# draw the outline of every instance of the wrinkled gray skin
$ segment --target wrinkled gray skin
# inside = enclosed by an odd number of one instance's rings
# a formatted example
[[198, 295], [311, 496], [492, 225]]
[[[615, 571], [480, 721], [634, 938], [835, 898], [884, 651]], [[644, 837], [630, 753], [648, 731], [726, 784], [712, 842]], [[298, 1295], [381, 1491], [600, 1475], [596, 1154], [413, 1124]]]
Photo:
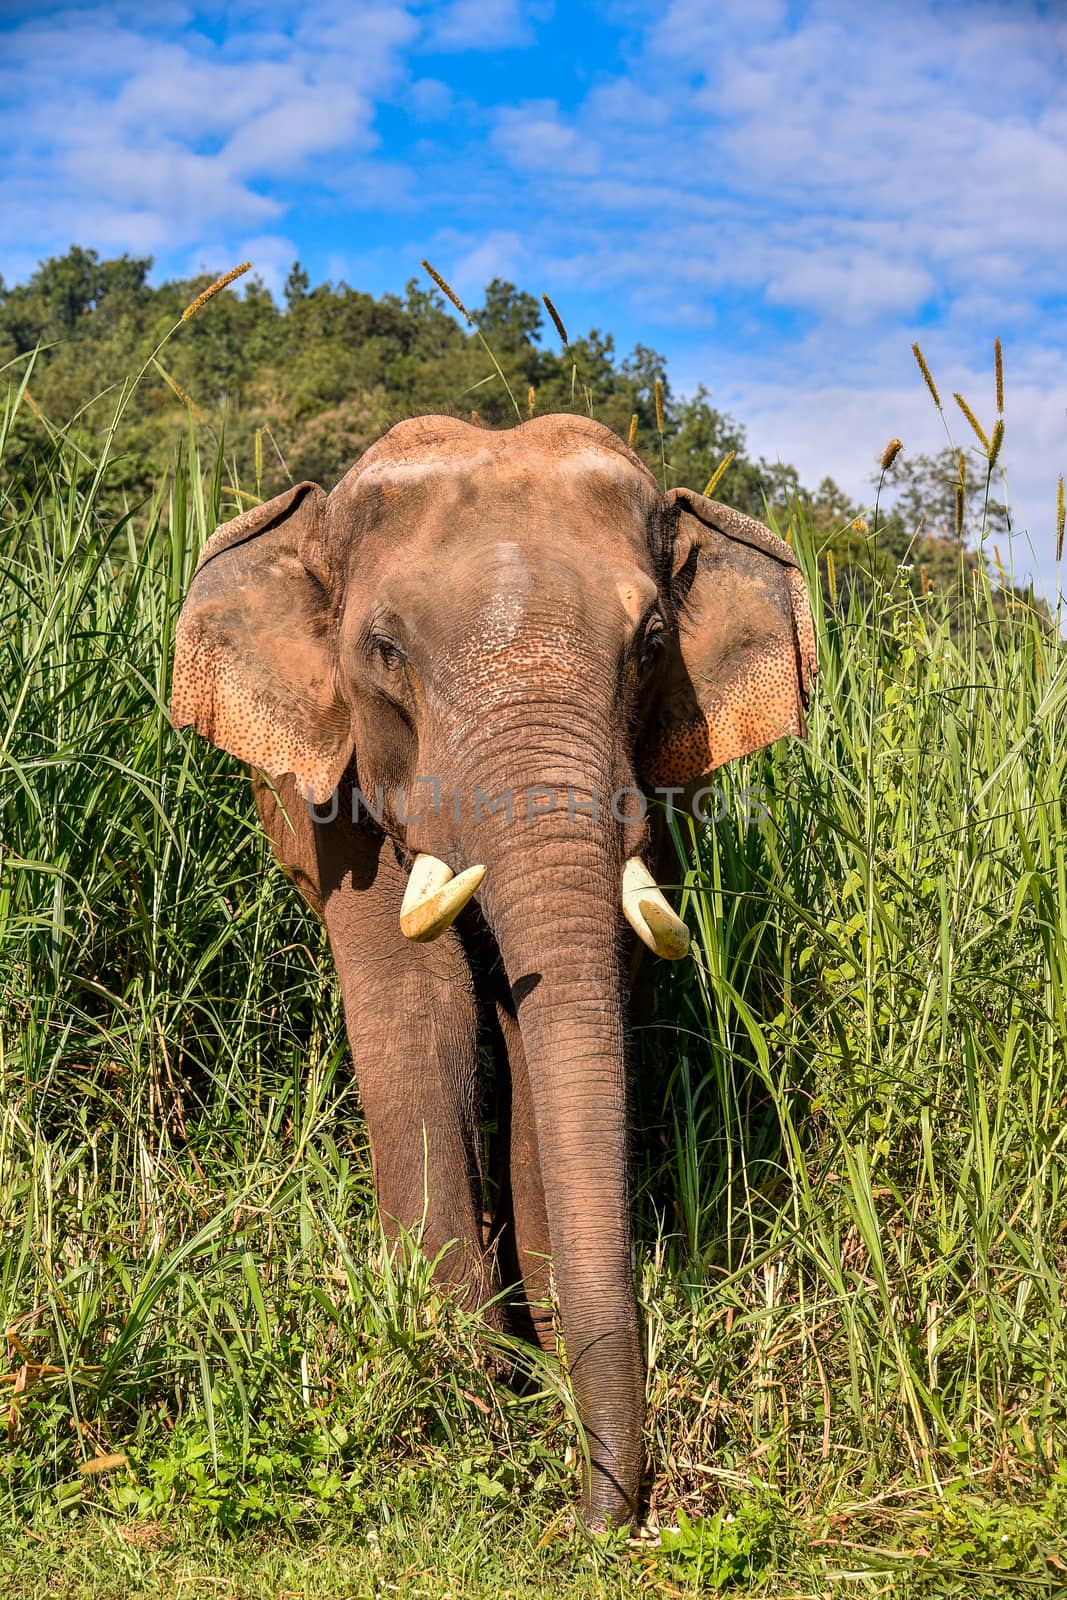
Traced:
[[[722, 760], [802, 727], [810, 644], [791, 554], [755, 523], [683, 491], [666, 498], [638, 460], [604, 427], [575, 417], [545, 417], [497, 434], [438, 416], [400, 424], [375, 445], [330, 496], [305, 485], [221, 528], [203, 555], [179, 624], [172, 715], [273, 776], [256, 782], [256, 802], [279, 859], [328, 926], [370, 1139], [378, 1203], [387, 1224], [424, 1225], [429, 1256], [456, 1240], [441, 1269], [474, 1304], [513, 1282], [515, 1324], [551, 1348], [546, 1263], [553, 1265], [571, 1382], [592, 1455], [582, 1506], [592, 1524], [633, 1519], [643, 1464], [644, 1374], [631, 1263], [624, 1024], [633, 941], [619, 914], [623, 859], [651, 852], [643, 820], [613, 821], [605, 801], [613, 792], [673, 781], [690, 787]], [[456, 870], [485, 863], [487, 880], [456, 924], [432, 944], [408, 943], [397, 922], [408, 870], [416, 853], [429, 851]], [[486, 1248], [480, 1149], [479, 1042], [494, 1047], [504, 1146], [499, 1207]], [[353, 782], [387, 796], [385, 823], [349, 820]], [[302, 795], [338, 787], [337, 819], [314, 824]], [[532, 786], [560, 794], [554, 814], [528, 816], [523, 797]], [[603, 797], [600, 819], [565, 803], [566, 790]], [[434, 813], [422, 774], [463, 799]], [[513, 820], [474, 800], [514, 793]], [[402, 789], [421, 820], [402, 820], [387, 797]]]

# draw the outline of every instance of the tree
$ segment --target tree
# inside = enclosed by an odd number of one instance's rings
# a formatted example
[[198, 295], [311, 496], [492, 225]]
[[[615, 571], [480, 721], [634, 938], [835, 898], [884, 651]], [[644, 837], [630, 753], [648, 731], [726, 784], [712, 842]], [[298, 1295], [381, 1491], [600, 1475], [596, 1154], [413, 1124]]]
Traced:
[[293, 263], [284, 286], [284, 294], [287, 306], [290, 310], [308, 295], [310, 283], [309, 277], [298, 260]]
[[543, 320], [540, 304], [531, 294], [518, 291], [514, 284], [495, 278], [486, 286], [484, 303], [475, 315], [476, 324], [489, 343], [508, 352], [519, 352], [539, 341]]
[[145, 289], [147, 274], [152, 265], [152, 257], [134, 258], [127, 255], [101, 262], [96, 251], [73, 246], [65, 256], [50, 258], [39, 266], [26, 285], [8, 290], [0, 303], [0, 335], [7, 334], [19, 352], [31, 350], [39, 343], [49, 344], [84, 331], [84, 319], [109, 298], [137, 296]]

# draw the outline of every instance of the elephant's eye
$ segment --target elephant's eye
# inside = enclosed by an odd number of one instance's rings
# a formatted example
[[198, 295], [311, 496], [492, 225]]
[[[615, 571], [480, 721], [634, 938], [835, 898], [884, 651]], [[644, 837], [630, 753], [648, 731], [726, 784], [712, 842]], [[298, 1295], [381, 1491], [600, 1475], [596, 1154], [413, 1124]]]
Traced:
[[403, 650], [392, 641], [380, 635], [373, 635], [370, 642], [372, 650], [386, 668], [392, 670], [398, 670], [405, 664], [406, 656]]
[[649, 664], [664, 648], [667, 641], [667, 630], [659, 611], [653, 610], [646, 619], [643, 630], [640, 636], [639, 652], [643, 664]]

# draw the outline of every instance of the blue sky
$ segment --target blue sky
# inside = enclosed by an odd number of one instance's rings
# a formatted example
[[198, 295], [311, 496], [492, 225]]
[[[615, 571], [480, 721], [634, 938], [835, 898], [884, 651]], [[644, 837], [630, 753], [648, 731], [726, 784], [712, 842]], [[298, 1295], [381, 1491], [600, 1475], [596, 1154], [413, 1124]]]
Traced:
[[554, 297], [572, 330], [609, 329], [624, 352], [640, 339], [668, 356], [674, 388], [689, 393], [700, 383], [746, 426], [755, 452], [796, 463], [809, 483], [829, 474], [860, 498], [885, 440], [898, 433], [912, 450], [938, 449], [945, 436], [912, 362], [911, 341], [920, 340], [946, 398], [959, 387], [989, 426], [992, 416], [992, 339], [1003, 338], [1007, 381], [1006, 463], [1012, 500], [1034, 551], [1019, 542], [1015, 558], [1052, 590], [1055, 477], [1067, 467], [1067, 6], [1016, 0], [870, 0], [348, 0], [344, 3], [19, 5], [0, 2], [0, 272], [10, 284], [71, 243], [155, 256], [157, 277], [225, 269], [248, 256], [274, 289], [298, 256], [315, 280], [341, 278], [371, 292], [400, 291], [425, 255], [473, 301], [493, 275]]

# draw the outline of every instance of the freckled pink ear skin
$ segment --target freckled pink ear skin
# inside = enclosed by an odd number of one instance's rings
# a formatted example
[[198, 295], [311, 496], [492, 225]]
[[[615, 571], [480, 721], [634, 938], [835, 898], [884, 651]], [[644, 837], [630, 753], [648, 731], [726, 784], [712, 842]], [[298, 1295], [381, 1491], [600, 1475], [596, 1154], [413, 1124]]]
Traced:
[[338, 782], [352, 752], [349, 712], [337, 692], [335, 678], [337, 605], [326, 586], [329, 570], [322, 548], [326, 495], [316, 484], [304, 483], [220, 526], [204, 549], [177, 624], [170, 718], [175, 727], [190, 725], [214, 744], [274, 777], [292, 773], [302, 791], [324, 801]]
[[812, 617], [803, 577], [791, 548], [757, 521], [689, 490], [676, 489], [666, 497], [678, 515], [674, 570], [680, 571], [696, 546], [699, 552], [676, 650], [664, 668], [658, 700], [647, 724], [638, 760], [642, 776], [653, 785], [688, 785], [726, 763], [787, 735], [806, 736], [806, 703], [817, 668]]

